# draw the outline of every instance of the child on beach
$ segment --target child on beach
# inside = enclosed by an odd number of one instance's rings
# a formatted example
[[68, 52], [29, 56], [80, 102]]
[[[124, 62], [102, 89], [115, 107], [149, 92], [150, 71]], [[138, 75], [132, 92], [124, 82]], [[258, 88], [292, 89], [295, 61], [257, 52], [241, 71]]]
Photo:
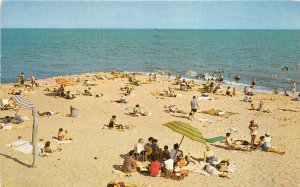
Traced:
[[50, 141], [47, 141], [45, 144], [43, 151], [45, 153], [50, 153], [51, 155], [52, 151], [52, 150], [50, 146]]
[[64, 128], [60, 128], [59, 130], [57, 139], [60, 141], [67, 140], [72, 140], [72, 138], [67, 135], [67, 130], [65, 130], [65, 133], [63, 129]]

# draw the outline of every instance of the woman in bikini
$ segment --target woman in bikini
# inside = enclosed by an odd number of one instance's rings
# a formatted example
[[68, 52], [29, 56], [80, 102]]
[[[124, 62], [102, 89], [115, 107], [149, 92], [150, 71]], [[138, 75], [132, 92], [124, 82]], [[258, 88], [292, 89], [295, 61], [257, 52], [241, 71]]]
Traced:
[[251, 148], [254, 148], [254, 144], [255, 140], [257, 134], [258, 126], [254, 121], [255, 120], [251, 120], [250, 123], [249, 127], [251, 138]]

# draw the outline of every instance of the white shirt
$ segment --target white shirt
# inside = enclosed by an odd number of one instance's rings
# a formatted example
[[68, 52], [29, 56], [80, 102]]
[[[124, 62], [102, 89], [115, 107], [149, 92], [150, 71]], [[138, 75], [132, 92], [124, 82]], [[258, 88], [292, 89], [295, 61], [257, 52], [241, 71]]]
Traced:
[[171, 158], [169, 159], [165, 161], [164, 160], [165, 168], [166, 170], [173, 171], [173, 168], [174, 160]]
[[140, 143], [139, 142], [136, 146], [137, 150], [137, 154], [138, 152], [139, 154], [144, 150], [144, 146]]

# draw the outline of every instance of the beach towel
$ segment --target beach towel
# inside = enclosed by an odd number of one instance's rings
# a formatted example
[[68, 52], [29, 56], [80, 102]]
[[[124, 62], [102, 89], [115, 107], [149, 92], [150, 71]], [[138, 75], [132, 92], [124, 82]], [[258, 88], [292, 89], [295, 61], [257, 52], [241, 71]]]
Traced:
[[113, 170], [112, 173], [117, 175], [121, 177], [129, 177], [133, 175], [133, 173], [125, 173], [121, 171], [117, 170]]
[[200, 112], [202, 113], [211, 115], [216, 116], [227, 117], [231, 115], [237, 114], [239, 113], [227, 112], [217, 109], [212, 108], [212, 109]]
[[9, 100], [7, 99], [2, 99], [1, 102], [1, 106], [8, 105], [9, 104]]
[[[33, 147], [31, 143], [32, 142], [21, 140], [17, 140], [19, 141], [16, 141], [10, 144], [7, 144], [5, 145], [13, 149], [14, 150], [27, 154], [32, 154], [33, 152]], [[37, 146], [38, 144], [38, 150], [40, 153], [41, 148], [43, 147], [42, 143], [38, 143]]]
[[218, 136], [216, 137], [210, 138], [208, 139], [204, 138], [205, 142], [210, 143], [214, 143], [220, 141], [225, 140], [225, 137], [223, 136]]
[[74, 140], [65, 140], [59, 141], [58, 139], [54, 139], [54, 142], [61, 144], [67, 144], [72, 142]]
[[217, 123], [218, 121], [209, 120], [209, 119], [198, 118], [197, 120], [200, 122], [204, 122], [213, 123]]

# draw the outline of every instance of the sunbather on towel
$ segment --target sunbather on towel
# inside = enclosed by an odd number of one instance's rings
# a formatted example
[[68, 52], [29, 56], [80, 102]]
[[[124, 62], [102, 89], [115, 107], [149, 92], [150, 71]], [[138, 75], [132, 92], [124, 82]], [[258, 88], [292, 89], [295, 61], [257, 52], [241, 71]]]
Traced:
[[122, 95], [121, 94], [121, 98], [119, 100], [115, 100], [114, 102], [121, 103], [127, 103], [127, 100], [123, 98], [125, 97]]
[[230, 148], [232, 148], [236, 150], [247, 151], [252, 151], [244, 148], [240, 145], [236, 144], [237, 141], [235, 141], [230, 137], [231, 133], [226, 133], [226, 139], [225, 144]]
[[63, 128], [60, 128], [59, 130], [57, 139], [60, 141], [67, 140], [72, 140], [72, 138], [67, 135], [67, 131], [64, 132]]
[[38, 110], [38, 114], [41, 116], [51, 116], [57, 114], [59, 114], [59, 112], [48, 111], [44, 112], [39, 112]]

